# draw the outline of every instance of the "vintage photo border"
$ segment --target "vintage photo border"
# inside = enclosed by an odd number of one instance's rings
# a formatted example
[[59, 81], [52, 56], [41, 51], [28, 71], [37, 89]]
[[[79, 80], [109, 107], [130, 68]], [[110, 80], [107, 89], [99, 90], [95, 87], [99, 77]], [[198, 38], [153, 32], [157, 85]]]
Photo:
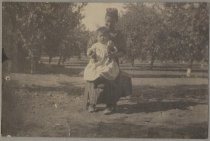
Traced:
[[[154, 141], [152, 140], [159, 141], [165, 140], [170, 141], [177, 141], [181, 140], [190, 141], [194, 141], [209, 140], [210, 131], [209, 128], [209, 121], [208, 124], [208, 139], [169, 139], [165, 138], [161, 139], [147, 138], [81, 138], [53, 137], [4, 137], [0, 136], [0, 140], [5, 141], [94, 141], [98, 140], [103, 141], [110, 141], [108, 140], [120, 141], [124, 140], [125, 141]], [[2, 2], [75, 2], [79, 3], [80, 2], [99, 3], [119, 3], [138, 2], [205, 2], [208, 4], [209, 10], [209, 18], [210, 16], [210, 0], [0, 0], [0, 27], [1, 25], [0, 32], [0, 45], [2, 48]], [[0, 66], [1, 78], [1, 82], [2, 80], [2, 62]], [[208, 114], [210, 118], [209, 104], [208, 107]], [[0, 97], [0, 106], [2, 103], [2, 97]], [[208, 70], [208, 76], [209, 76], [210, 70], [210, 67]], [[0, 88], [2, 92], [2, 85], [0, 85]], [[2, 50], [1, 48], [0, 53], [2, 56]], [[2, 113], [1, 114], [2, 108], [0, 111], [0, 117]], [[209, 25], [210, 27], [210, 17], [209, 19]], [[210, 81], [209, 82], [209, 77], [208, 78], [208, 86]], [[210, 35], [209, 37], [209, 42], [210, 40]], [[209, 51], [209, 55], [210, 54], [210, 50], [207, 51]], [[210, 55], [208, 56], [210, 60]], [[209, 32], [210, 32], [210, 28], [209, 27]], [[208, 98], [210, 98], [209, 96], [208, 94]], [[1, 59], [3, 58], [1, 57], [0, 57]], [[210, 42], [209, 45], [210, 47]], [[208, 91], [209, 93], [209, 88]], [[0, 124], [1, 125], [1, 121]], [[0, 127], [1, 130], [1, 126]]]

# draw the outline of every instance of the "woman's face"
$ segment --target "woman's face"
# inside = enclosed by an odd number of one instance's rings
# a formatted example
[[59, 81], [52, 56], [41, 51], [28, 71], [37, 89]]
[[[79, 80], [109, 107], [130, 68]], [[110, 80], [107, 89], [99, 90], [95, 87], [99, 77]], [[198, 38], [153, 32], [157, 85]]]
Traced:
[[105, 26], [109, 29], [114, 29], [116, 23], [111, 17], [107, 16], [105, 18]]
[[98, 33], [98, 34], [97, 38], [99, 42], [104, 43], [108, 42], [107, 41], [107, 39], [102, 33]]

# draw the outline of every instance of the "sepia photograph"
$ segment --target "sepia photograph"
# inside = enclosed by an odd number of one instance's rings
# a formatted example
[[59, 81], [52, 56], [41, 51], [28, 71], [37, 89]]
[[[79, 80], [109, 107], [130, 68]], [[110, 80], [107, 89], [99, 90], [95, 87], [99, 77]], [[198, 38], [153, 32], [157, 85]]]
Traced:
[[1, 138], [26, 137], [47, 137], [84, 138], [147, 139], [208, 139], [209, 111], [209, 4], [205, 2], [122, 2], [115, 3], [89, 2], [14, 2], [4, 1], [2, 5], [2, 73], [1, 118]]

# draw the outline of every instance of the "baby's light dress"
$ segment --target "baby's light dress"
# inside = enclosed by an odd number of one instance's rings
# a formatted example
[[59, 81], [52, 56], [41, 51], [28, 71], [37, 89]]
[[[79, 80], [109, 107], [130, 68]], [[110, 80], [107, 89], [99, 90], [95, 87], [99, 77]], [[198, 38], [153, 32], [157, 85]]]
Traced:
[[92, 60], [90, 60], [84, 71], [84, 80], [89, 81], [93, 81], [100, 77], [100, 75], [104, 77], [105, 79], [110, 80], [115, 80], [116, 78], [119, 74], [119, 67], [116, 61], [108, 56], [108, 46], [104, 44], [98, 42], [98, 43], [93, 44], [91, 48], [90, 49], [94, 51], [95, 51], [97, 60], [98, 62], [99, 60], [100, 64], [96, 66], [96, 63]]

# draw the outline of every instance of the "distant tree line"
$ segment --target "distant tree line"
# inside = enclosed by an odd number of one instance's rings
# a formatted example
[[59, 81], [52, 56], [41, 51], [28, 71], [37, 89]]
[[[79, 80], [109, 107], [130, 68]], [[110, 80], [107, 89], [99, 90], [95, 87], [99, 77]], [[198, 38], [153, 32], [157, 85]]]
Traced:
[[151, 67], [152, 69], [155, 60], [164, 61], [172, 60], [176, 62], [181, 61], [189, 62], [189, 67], [191, 67], [194, 61], [208, 61], [209, 27], [208, 8], [206, 3], [154, 3], [150, 4], [146, 3], [131, 3], [126, 5], [127, 12], [121, 17], [119, 23], [119, 27], [124, 33], [126, 37], [127, 41], [127, 57], [133, 65], [135, 59], [148, 60], [149, 58]]
[[[119, 19], [118, 28], [124, 33], [127, 45], [127, 52], [125, 59], [130, 61], [133, 66], [135, 59], [146, 60], [150, 60], [150, 66], [153, 67], [155, 61], [171, 61], [178, 62], [183, 61], [188, 62], [190, 69], [192, 66], [193, 62], [197, 61], [201, 62], [208, 61], [209, 27], [208, 8], [206, 3], [130, 3], [125, 5], [126, 11]], [[59, 56], [58, 64], [64, 63], [67, 58], [75, 55], [79, 56], [82, 52], [86, 52], [86, 48], [89, 38], [93, 33], [86, 30], [84, 25], [81, 24], [81, 21], [84, 17], [81, 12], [88, 3], [64, 3], [26, 2], [3, 2], [2, 5], [2, 43], [8, 56], [12, 62], [12, 70], [17, 71], [24, 71], [25, 66], [29, 67], [32, 74], [36, 70], [42, 55], [44, 54], [49, 57], [49, 63], [51, 63], [51, 59], [56, 56]]]

